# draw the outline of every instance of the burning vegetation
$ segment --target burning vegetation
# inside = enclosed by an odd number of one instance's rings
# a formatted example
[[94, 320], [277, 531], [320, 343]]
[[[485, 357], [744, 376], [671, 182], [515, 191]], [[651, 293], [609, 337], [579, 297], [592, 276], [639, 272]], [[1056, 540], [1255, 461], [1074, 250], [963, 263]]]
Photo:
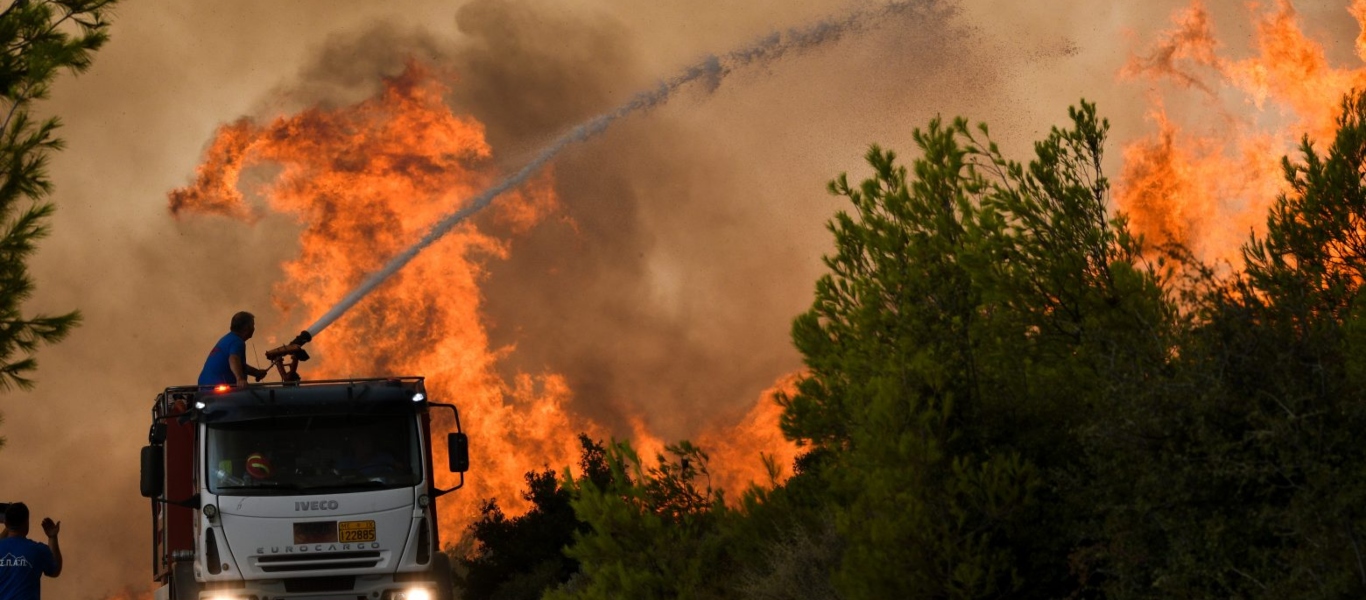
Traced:
[[[316, 108], [261, 124], [247, 118], [219, 128], [193, 185], [170, 195], [170, 208], [177, 216], [216, 215], [254, 223], [268, 211], [291, 216], [301, 227], [298, 257], [282, 265], [285, 279], [275, 286], [276, 305], [285, 318], [305, 322], [323, 314], [360, 281], [423, 235], [431, 224], [492, 183], [498, 175], [480, 123], [454, 113], [444, 100], [449, 91], [434, 68], [412, 61], [400, 75], [387, 79], [377, 97], [342, 108]], [[491, 349], [481, 317], [483, 263], [511, 253], [516, 241], [484, 234], [471, 222], [437, 242], [310, 345], [319, 359], [309, 378], [423, 374], [434, 396], [459, 402], [476, 447], [472, 469], [480, 473], [442, 514], [445, 533], [454, 540], [472, 519], [479, 499], [497, 496], [512, 511], [524, 510], [519, 491], [523, 472], [538, 465], [568, 465], [575, 461], [578, 431], [599, 438], [629, 435], [641, 447], [663, 449], [636, 414], [634, 431], [611, 432], [573, 411], [566, 381], [557, 374], [522, 374], [507, 382], [496, 373], [495, 362], [515, 348]], [[707, 435], [729, 441], [717, 446], [716, 469], [737, 490], [751, 482], [742, 475], [762, 475], [762, 451], [788, 464], [796, 451], [777, 435], [777, 408], [767, 393], [743, 425], [749, 435], [735, 436], [721, 430]], [[531, 227], [558, 210], [551, 172], [500, 199], [490, 220], [512, 236]], [[262, 183], [243, 191], [254, 170], [277, 169]], [[752, 435], [765, 428], [769, 436]]]
[[[1366, 69], [1333, 68], [1285, 0], [1255, 13], [1256, 57], [1224, 57], [1208, 11], [1198, 2], [1176, 16], [1176, 27], [1124, 69], [1123, 76], [1175, 84], [1177, 92], [1152, 95], [1153, 136], [1126, 144], [1114, 199], [1100, 167], [1109, 125], [1085, 102], [1021, 164], [1004, 157], [982, 129], [937, 120], [914, 134], [919, 153], [908, 165], [876, 146], [867, 156], [873, 172], [861, 186], [840, 177], [830, 186], [849, 206], [830, 223], [836, 245], [811, 307], [793, 325], [793, 339], [808, 368], [775, 384], [740, 424], [697, 433], [699, 445], [666, 443], [638, 412], [617, 415], [629, 433], [576, 410], [574, 386], [556, 372], [498, 375], [497, 363], [518, 350], [490, 344], [480, 287], [488, 262], [517, 253], [517, 236], [560, 212], [553, 171], [499, 201], [487, 221], [466, 223], [430, 248], [314, 343], [322, 366], [313, 377], [424, 373], [434, 394], [460, 402], [474, 450], [471, 485], [444, 515], [447, 536], [472, 535], [461, 549], [466, 587], [481, 597], [948, 597], [1339, 597], [1366, 594], [1366, 573], [1358, 557], [1363, 453], [1356, 434], [1366, 425], [1366, 315], [1357, 299], [1366, 263], [1362, 182], [1366, 116]], [[318, 317], [368, 273], [500, 175], [481, 125], [445, 104], [449, 75], [414, 61], [374, 98], [346, 108], [315, 108], [262, 123], [246, 119], [220, 129], [193, 186], [172, 193], [171, 210], [253, 221], [278, 212], [298, 220], [301, 247], [274, 291], [279, 312], [298, 322]], [[1199, 132], [1179, 124], [1190, 118], [1177, 93], [1196, 94], [1209, 114]], [[1355, 0], [1350, 12], [1366, 30], [1366, 0]], [[642, 452], [593, 440], [627, 436]], [[549, 541], [529, 534], [549, 521], [559, 536]], [[536, 466], [580, 464], [572, 477]], [[1162, 244], [1182, 245], [1194, 252], [1163, 253]]]
[[[1149, 117], [1158, 130], [1151, 136], [1125, 144], [1117, 196], [1118, 208], [1130, 215], [1132, 228], [1159, 243], [1177, 241], [1206, 259], [1241, 262], [1238, 248], [1250, 233], [1264, 230], [1266, 212], [1278, 194], [1286, 191], [1280, 157], [1293, 153], [1303, 135], [1322, 144], [1335, 133], [1340, 99], [1351, 90], [1366, 87], [1366, 66], [1343, 68], [1331, 66], [1321, 45], [1306, 35], [1290, 0], [1277, 0], [1271, 7], [1250, 6], [1255, 28], [1255, 55], [1244, 58], [1227, 57], [1207, 8], [1198, 0], [1174, 16], [1174, 26], [1153, 47], [1132, 58], [1121, 74], [1123, 78], [1173, 84], [1151, 88]], [[1359, 24], [1366, 24], [1366, 1], [1354, 0], [1349, 11]], [[1166, 108], [1178, 102], [1191, 125], [1184, 126]], [[1366, 62], [1366, 36], [1356, 39], [1357, 57]]]

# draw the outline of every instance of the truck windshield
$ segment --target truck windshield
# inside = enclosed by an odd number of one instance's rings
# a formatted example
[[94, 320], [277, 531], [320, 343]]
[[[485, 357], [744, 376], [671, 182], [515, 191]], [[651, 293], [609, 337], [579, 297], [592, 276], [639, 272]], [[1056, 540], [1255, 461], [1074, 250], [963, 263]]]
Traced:
[[415, 486], [422, 480], [415, 418], [410, 415], [334, 415], [288, 416], [213, 424], [207, 425], [207, 482], [211, 493], [226, 495], [273, 495], [334, 492], [346, 489], [380, 489]]

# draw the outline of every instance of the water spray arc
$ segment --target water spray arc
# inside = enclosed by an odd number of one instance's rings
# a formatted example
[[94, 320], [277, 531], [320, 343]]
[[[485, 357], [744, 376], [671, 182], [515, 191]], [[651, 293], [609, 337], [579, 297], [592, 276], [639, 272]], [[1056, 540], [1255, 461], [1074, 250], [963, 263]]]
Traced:
[[498, 196], [519, 186], [553, 159], [568, 146], [595, 138], [621, 118], [662, 105], [682, 88], [700, 81], [709, 92], [715, 90], [723, 79], [736, 69], [759, 63], [773, 62], [792, 52], [799, 52], [834, 42], [846, 36], [885, 25], [895, 17], [912, 16], [934, 5], [932, 0], [894, 2], [874, 8], [861, 9], [840, 17], [826, 19], [805, 27], [769, 35], [745, 47], [720, 56], [712, 55], [687, 68], [673, 78], [660, 82], [655, 88], [641, 92], [625, 103], [576, 126], [547, 145], [519, 170], [476, 196], [467, 205], [437, 221], [422, 238], [388, 261], [383, 268], [371, 274], [296, 338], [305, 342], [319, 334], [338, 318], [429, 246], [447, 234], [457, 225], [489, 205]]

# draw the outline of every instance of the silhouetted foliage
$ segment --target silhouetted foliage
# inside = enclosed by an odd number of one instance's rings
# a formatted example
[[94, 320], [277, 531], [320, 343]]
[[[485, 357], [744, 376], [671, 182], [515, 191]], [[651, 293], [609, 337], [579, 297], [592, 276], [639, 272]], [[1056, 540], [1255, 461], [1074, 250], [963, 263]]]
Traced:
[[849, 598], [1065, 597], [1077, 585], [1069, 554], [1090, 511], [1069, 502], [1087, 481], [1083, 434], [1090, 414], [1114, 400], [1115, 391], [1140, 386], [1149, 370], [1162, 368], [1178, 313], [1163, 294], [1159, 275], [1143, 263], [1143, 247], [1107, 209], [1109, 183], [1100, 171], [1107, 126], [1087, 102], [1071, 111], [1072, 125], [1035, 144], [1035, 158], [1027, 165], [1004, 159], [983, 125], [973, 130], [961, 119], [946, 127], [939, 119], [912, 136], [922, 152], [909, 169], [897, 165], [895, 154], [875, 147], [867, 154], [874, 176], [855, 188], [842, 176], [831, 184], [831, 192], [849, 199], [855, 213], [840, 213], [830, 225], [838, 252], [825, 260], [831, 272], [818, 282], [813, 308], [794, 322], [793, 337], [811, 372], [787, 403], [782, 425], [788, 436], [830, 453], [823, 472], [830, 485], [828, 501], [846, 548], [834, 579], [841, 596]]
[[[481, 506], [481, 516], [470, 527], [468, 533], [477, 543], [473, 555], [457, 559], [464, 575], [458, 582], [467, 599], [538, 599], [544, 591], [566, 581], [578, 570], [578, 562], [563, 555], [563, 549], [572, 542], [575, 532], [584, 530], [585, 524], [577, 519], [571, 504], [571, 490], [563, 486], [553, 470], [526, 473], [527, 486], [522, 496], [533, 507], [519, 517], [507, 518], [495, 499], [488, 499]], [[583, 478], [606, 486], [611, 478], [602, 444], [580, 433], [581, 454], [580, 469]]]
[[568, 479], [569, 505], [585, 524], [565, 553], [579, 562], [580, 572], [548, 593], [547, 598], [927, 598], [1341, 598], [1366, 596], [1366, 399], [1366, 303], [1359, 292], [1366, 277], [1366, 92], [1347, 97], [1335, 139], [1325, 152], [1304, 139], [1298, 160], [1283, 161], [1288, 187], [1271, 210], [1266, 229], [1244, 245], [1246, 268], [1221, 274], [1178, 246], [1151, 247], [1129, 233], [1125, 219], [1107, 209], [1109, 185], [1101, 170], [1107, 125], [1085, 101], [1070, 112], [1071, 124], [1037, 143], [1028, 165], [1004, 159], [983, 126], [936, 121], [913, 134], [921, 154], [903, 168], [894, 153], [875, 147], [867, 155], [874, 174], [856, 187], [841, 175], [829, 188], [854, 208], [830, 221], [836, 244], [809, 310], [794, 321], [793, 338], [809, 369], [794, 395], [783, 399], [783, 432], [804, 446], [791, 477], [772, 489], [746, 489], [729, 506], [707, 483], [707, 454], [683, 441], [647, 467], [627, 444], [606, 447], [603, 480]]
[[36, 368], [35, 352], [40, 344], [59, 342], [80, 320], [77, 312], [54, 316], [25, 314], [22, 306], [34, 290], [25, 262], [36, 248], [36, 241], [49, 233], [46, 223], [56, 208], [47, 200], [53, 189], [46, 170], [49, 153], [62, 149], [62, 141], [53, 136], [60, 123], [56, 117], [40, 120], [32, 118], [33, 103], [46, 97], [50, 85], [60, 69], [82, 72], [90, 66], [94, 53], [108, 40], [108, 17], [116, 0], [22, 0], [11, 3], [0, 14], [0, 114], [5, 115], [0, 123], [0, 390], [31, 387], [32, 382], [26, 375]]
[[1366, 451], [1359, 434], [1366, 426], [1366, 341], [1360, 290], [1366, 270], [1366, 197], [1361, 180], [1366, 169], [1366, 97], [1357, 91], [1344, 101], [1337, 134], [1325, 154], [1305, 138], [1298, 161], [1283, 160], [1288, 189], [1271, 208], [1266, 230], [1244, 246], [1246, 269], [1223, 280], [1210, 280], [1193, 304], [1199, 319], [1181, 343], [1169, 382], [1160, 393], [1129, 398], [1132, 408], [1098, 421], [1107, 435], [1096, 438], [1094, 455], [1107, 467], [1094, 490], [1103, 526], [1094, 558], [1105, 574], [1103, 589], [1114, 598], [1229, 597], [1252, 598], [1338, 598], [1366, 596], [1366, 485]]
[[549, 599], [578, 598], [723, 598], [737, 564], [724, 524], [733, 515], [725, 506], [721, 493], [708, 485], [708, 455], [686, 441], [665, 447], [668, 455], [658, 454], [655, 466], [647, 468], [629, 444], [617, 443], [607, 448], [606, 459], [611, 475], [604, 485], [585, 479], [570, 479], [569, 484], [574, 491], [573, 509], [588, 526], [565, 553], [580, 562], [581, 574], [545, 596]]

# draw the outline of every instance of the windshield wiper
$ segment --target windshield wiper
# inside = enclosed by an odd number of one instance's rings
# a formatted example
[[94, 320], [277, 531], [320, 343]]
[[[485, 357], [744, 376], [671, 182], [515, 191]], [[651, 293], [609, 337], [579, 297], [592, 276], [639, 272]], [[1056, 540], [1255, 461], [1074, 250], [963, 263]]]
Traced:
[[263, 481], [248, 485], [244, 485], [226, 486], [222, 485], [216, 486], [216, 490], [249, 490], [268, 489], [272, 490], [283, 489], [302, 489], [298, 484], [269, 481]]
[[371, 480], [354, 480], [356, 481], [334, 482], [304, 487], [300, 489], [310, 490], [331, 489], [338, 490], [342, 490], [358, 488], [403, 487], [412, 487], [402, 482], [391, 482]]
[[411, 474], [402, 474], [391, 477], [361, 477], [357, 476], [345, 477], [328, 481], [318, 481], [313, 485], [304, 486], [304, 489], [312, 490], [328, 488], [344, 489], [351, 488], [392, 488], [411, 487], [417, 485], [421, 480]]

